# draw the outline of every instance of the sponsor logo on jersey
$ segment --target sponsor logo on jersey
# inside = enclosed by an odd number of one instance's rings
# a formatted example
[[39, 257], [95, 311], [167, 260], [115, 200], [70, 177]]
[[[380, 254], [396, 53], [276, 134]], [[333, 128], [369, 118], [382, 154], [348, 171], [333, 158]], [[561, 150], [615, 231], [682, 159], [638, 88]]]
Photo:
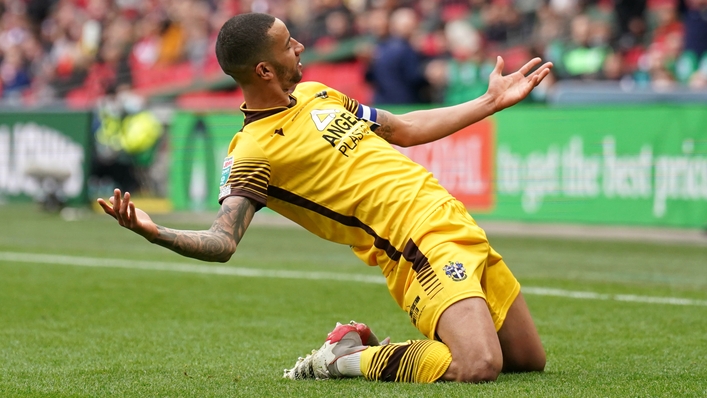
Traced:
[[328, 98], [328, 94], [326, 90], [322, 90], [324, 91], [318, 92], [319, 93], [315, 94], [315, 98], [324, 98], [322, 99]]
[[311, 110], [311, 115], [315, 125], [318, 130], [323, 133], [322, 138], [326, 141], [343, 156], [347, 157], [358, 147], [359, 143], [370, 131], [365, 123], [349, 112], [342, 112], [337, 109]]
[[276, 129], [272, 135], [272, 136], [277, 135], [284, 136], [284, 133], [282, 128], [277, 128], [279, 129]]
[[458, 262], [450, 261], [448, 265], [444, 266], [443, 270], [444, 270], [445, 274], [449, 277], [454, 281], [461, 281], [466, 279], [467, 277], [466, 271], [462, 263]]
[[313, 120], [316, 127], [319, 131], [324, 131], [327, 127], [336, 117], [339, 111], [335, 109], [326, 109], [322, 110], [312, 110], [311, 113], [312, 120]]
[[220, 186], [224, 186], [227, 182], [230, 175], [231, 171], [234, 161], [233, 157], [226, 157], [223, 164], [222, 173], [220, 181]]

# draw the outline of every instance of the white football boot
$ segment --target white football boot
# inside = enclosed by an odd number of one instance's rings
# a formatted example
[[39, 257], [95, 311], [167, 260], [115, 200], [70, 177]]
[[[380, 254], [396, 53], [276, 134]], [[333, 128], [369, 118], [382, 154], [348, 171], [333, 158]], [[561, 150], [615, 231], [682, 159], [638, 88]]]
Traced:
[[283, 377], [295, 380], [308, 379], [324, 380], [324, 379], [344, 377], [337, 367], [337, 361], [342, 357], [365, 350], [368, 346], [385, 345], [389, 343], [389, 337], [380, 342], [373, 332], [364, 324], [352, 321], [348, 324], [337, 324], [333, 331], [329, 333], [325, 342], [319, 350], [314, 350], [304, 358], [300, 357], [292, 369], [285, 369]]

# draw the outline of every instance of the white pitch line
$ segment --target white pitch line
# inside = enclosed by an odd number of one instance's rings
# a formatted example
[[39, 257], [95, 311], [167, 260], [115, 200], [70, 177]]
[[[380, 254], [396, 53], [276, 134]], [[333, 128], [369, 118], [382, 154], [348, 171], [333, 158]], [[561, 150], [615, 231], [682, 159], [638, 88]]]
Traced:
[[525, 294], [548, 296], [554, 296], [580, 299], [607, 300], [630, 302], [676, 305], [691, 306], [707, 306], [707, 301], [673, 297], [642, 296], [638, 295], [616, 294], [605, 294], [593, 292], [579, 291], [570, 291], [561, 289], [523, 286], [521, 291]]
[[249, 277], [261, 277], [291, 279], [325, 280], [346, 281], [385, 284], [384, 277], [355, 274], [320, 272], [310, 272], [279, 270], [271, 270], [224, 266], [202, 265], [149, 261], [141, 261], [70, 256], [22, 253], [12, 252], [0, 252], [0, 261], [68, 265], [87, 267], [120, 268], [165, 271]]
[[[11, 262], [48, 264], [90, 267], [135, 269], [192, 273], [249, 277], [316, 280], [325, 280], [379, 284], [385, 284], [385, 279], [381, 276], [374, 276], [346, 273], [314, 272], [279, 270], [273, 270], [225, 266], [203, 265], [150, 261], [141, 261], [57, 255], [22, 253], [18, 252], [0, 252], [0, 262]], [[707, 300], [697, 300], [684, 298], [647, 296], [620, 294], [607, 294], [583, 291], [574, 291], [551, 288], [523, 286], [522, 290], [524, 294], [562, 297], [580, 299], [603, 300], [689, 306], [707, 306]]]

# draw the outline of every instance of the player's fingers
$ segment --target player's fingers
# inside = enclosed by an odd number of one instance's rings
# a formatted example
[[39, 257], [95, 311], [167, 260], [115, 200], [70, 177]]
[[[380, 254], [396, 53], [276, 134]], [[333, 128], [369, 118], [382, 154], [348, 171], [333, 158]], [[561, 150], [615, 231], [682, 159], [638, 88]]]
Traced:
[[112, 198], [113, 211], [116, 216], [117, 221], [118, 221], [121, 226], [124, 226], [123, 217], [122, 210], [121, 212], [122, 204], [123, 202], [121, 197], [121, 193], [119, 189], [115, 189], [114, 194]]
[[137, 223], [137, 221], [135, 205], [133, 202], [130, 202], [129, 205], [130, 227], [135, 227]]
[[545, 67], [535, 74], [534, 79], [535, 79], [534, 84], [536, 85], [540, 83], [545, 77], [549, 75], [550, 71], [550, 67]]
[[548, 62], [544, 64], [540, 67], [535, 70], [526, 77], [526, 78], [533, 87], [540, 83], [549, 72], [551, 70], [549, 69], [552, 64]]
[[537, 65], [541, 62], [541, 58], [537, 57], [535, 58], [534, 58], [529, 61], [519, 69], [520, 73], [525, 76], [529, 72]]
[[114, 210], [118, 211], [120, 207], [121, 197], [121, 193], [119, 189], [115, 189], [113, 197], [111, 197], [111, 203], [113, 204]]
[[130, 198], [130, 194], [129, 192], [125, 192], [123, 196], [123, 200], [121, 204], [121, 215], [124, 219], [125, 225], [128, 226], [130, 225], [130, 215], [128, 209], [129, 211]]
[[113, 218], [117, 218], [117, 217], [112, 207], [101, 198], [100, 197], [97, 201], [102, 208], [105, 213], [113, 217]]
[[495, 66], [492, 72], [490, 73], [493, 75], [499, 75], [499, 77], [502, 73], [504, 65], [504, 61], [502, 57], [501, 56], [497, 56], [497, 61]]
[[545, 63], [533, 71], [529, 76], [532, 76], [540, 74], [546, 72], [546, 71], [549, 72], [549, 71], [552, 67], [552, 63], [551, 62], [547, 62]]

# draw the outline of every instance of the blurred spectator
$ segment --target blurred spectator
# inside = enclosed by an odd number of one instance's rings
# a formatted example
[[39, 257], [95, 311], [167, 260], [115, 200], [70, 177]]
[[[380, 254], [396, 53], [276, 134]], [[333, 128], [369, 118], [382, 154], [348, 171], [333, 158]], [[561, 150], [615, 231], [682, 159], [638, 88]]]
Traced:
[[56, 0], [26, 0], [26, 13], [29, 20], [35, 25], [40, 25], [48, 16], [51, 8], [56, 2]]
[[413, 9], [401, 8], [391, 13], [389, 22], [387, 10], [381, 8], [372, 11], [369, 18], [371, 32], [376, 38], [376, 45], [370, 56], [366, 79], [374, 88], [373, 104], [411, 104], [421, 102], [421, 91], [426, 82], [423, 75], [421, 58], [409, 42], [417, 24], [417, 17]]
[[[434, 84], [434, 101], [455, 101], [482, 88], [487, 60], [501, 54], [506, 61], [507, 72], [532, 55], [540, 55], [555, 63], [553, 74], [543, 84], [563, 79], [632, 81], [640, 85], [667, 88], [677, 86], [704, 87], [707, 74], [707, 0], [151, 0], [0, 0], [0, 98], [22, 104], [40, 104], [57, 99], [82, 107], [96, 103], [112, 86], [125, 85], [148, 91], [187, 85], [208, 75], [211, 80], [223, 77], [214, 59], [213, 44], [218, 30], [230, 16], [245, 12], [267, 12], [285, 21], [292, 35], [308, 47], [307, 59], [351, 61], [358, 55], [360, 61], [370, 61], [368, 78], [375, 91], [377, 103], [414, 103], [431, 99], [421, 70], [431, 60], [426, 73]], [[370, 35], [377, 44], [377, 49], [357, 52], [352, 48]], [[476, 33], [449, 40], [449, 31], [459, 30], [462, 22]], [[475, 51], [470, 42], [479, 42]]]
[[354, 18], [350, 9], [346, 6], [342, 0], [314, 0], [311, 6], [312, 19], [307, 22], [307, 28], [299, 31], [302, 36], [301, 41], [305, 46], [330, 45], [330, 41], [350, 37], [353, 33], [353, 24]]
[[447, 24], [445, 29], [446, 37], [451, 57], [447, 59], [438, 59], [430, 62], [426, 69], [427, 78], [435, 89], [437, 102], [442, 102], [446, 104], [456, 104], [473, 99], [485, 93], [488, 87], [488, 78], [495, 65], [486, 59], [481, 36], [469, 23], [463, 20], [457, 20]]
[[696, 89], [707, 89], [707, 62], [703, 62], [700, 66], [702, 66], [698, 70], [694, 72], [689, 81], [689, 87]]
[[587, 14], [578, 14], [572, 18], [571, 23], [569, 40], [555, 40], [546, 50], [546, 59], [554, 63], [553, 73], [560, 78], [583, 79], [599, 79], [606, 56], [609, 52], [610, 28], [606, 22], [601, 20], [592, 20]]
[[483, 19], [484, 17], [484, 25], [483, 32], [487, 41], [497, 45], [501, 44], [516, 43], [522, 41], [522, 20], [519, 13], [510, 0], [494, 0], [484, 8]]
[[2, 83], [2, 94], [3, 98], [10, 98], [14, 102], [18, 102], [23, 90], [29, 87], [31, 83], [29, 69], [21, 51], [19, 46], [13, 46], [6, 49], [2, 63], [0, 63], [0, 79]]
[[144, 18], [139, 20], [135, 26], [135, 43], [132, 49], [131, 57], [133, 64], [136, 68], [150, 68], [156, 64], [159, 56], [161, 44], [161, 31], [163, 23], [160, 18], [156, 13], [150, 13]]
[[680, 59], [683, 41], [683, 25], [677, 18], [675, 2], [671, 0], [656, 0], [651, 5], [650, 15], [653, 20], [652, 37], [650, 41], [642, 52], [636, 51], [628, 52], [626, 58], [628, 69], [633, 71], [634, 82], [642, 86], [650, 86], [662, 90], [672, 88], [680, 81], [684, 81], [684, 64]]
[[685, 0], [686, 10], [684, 17], [685, 32], [684, 43], [684, 49], [693, 53], [698, 58], [702, 57], [707, 51], [707, 0]]
[[707, 72], [707, 0], [687, 0], [680, 3], [683, 12], [684, 32], [684, 48], [678, 59], [676, 66], [676, 76], [681, 83], [685, 83], [694, 88], [704, 88], [705, 75]]
[[625, 49], [631, 48], [641, 43], [646, 29], [645, 15], [647, 8], [647, 0], [614, 0], [614, 6], [616, 14], [617, 41], [620, 48]]
[[183, 60], [184, 56], [186, 35], [181, 21], [181, 15], [177, 14], [174, 9], [178, 7], [171, 7], [170, 11], [170, 19], [164, 21], [164, 27], [160, 35], [160, 44], [157, 55], [157, 65], [165, 66], [175, 64]]
[[351, 23], [351, 16], [346, 12], [339, 10], [330, 13], [326, 16], [325, 23], [325, 31], [323, 35], [317, 38], [312, 47], [320, 51], [325, 51], [335, 46], [342, 41], [351, 38], [353, 35], [353, 27]]
[[561, 16], [565, 18], [570, 18], [575, 15], [576, 15], [579, 10], [581, 5], [579, 0], [549, 0], [548, 3], [552, 11], [557, 15]]
[[521, 44], [523, 43], [527, 44], [528, 38], [532, 35], [537, 19], [537, 13], [544, 3], [544, 0], [515, 0], [514, 4], [520, 18], [520, 22]]
[[619, 53], [611, 52], [613, 53], [608, 53], [603, 63], [601, 73], [603, 78], [607, 80], [620, 81], [626, 78], [625, 70], [623, 59]]
[[[626, 75], [625, 70], [630, 69], [635, 70], [638, 59], [646, 50], [646, 44], [647, 22], [646, 18], [647, 2], [644, 0], [616, 0], [616, 9], [617, 29], [614, 48], [616, 52], [615, 56], [608, 58], [606, 62], [611, 63], [614, 67], [621, 63], [621, 71], [617, 70], [622, 75]], [[610, 65], [605, 65], [608, 69], [612, 69]]]
[[[630, 1], [625, 1], [622, 9], [617, 10], [619, 25], [613, 48], [614, 52], [608, 55], [604, 65], [605, 77], [611, 80], [621, 79], [625, 82], [634, 81], [639, 61], [646, 52], [650, 40], [649, 31], [651, 24], [650, 18], [658, 14], [654, 12], [648, 14], [647, 9], [647, 3], [639, 1], [632, 5]], [[668, 14], [664, 14], [662, 21], [657, 21], [657, 26], [665, 26], [667, 30], [674, 27], [667, 28], [670, 23]], [[652, 22], [655, 27], [656, 22]]]
[[185, 32], [185, 52], [186, 58], [197, 70], [201, 70], [209, 54], [213, 52], [213, 48], [208, 46], [209, 42], [210, 29], [209, 20], [211, 10], [207, 2], [200, 2], [194, 1], [189, 3], [185, 10], [186, 15], [183, 20]]
[[445, 23], [442, 18], [443, 10], [439, 0], [421, 0], [417, 2], [417, 12], [420, 17], [416, 34], [411, 39], [413, 45], [420, 54], [424, 57], [430, 59], [443, 56], [446, 56], [447, 46], [444, 30]]
[[530, 45], [533, 51], [538, 54], [542, 54], [546, 56], [546, 51], [548, 51], [548, 45], [562, 39], [566, 33], [566, 26], [565, 22], [552, 8], [547, 5], [543, 5], [537, 8], [535, 15], [535, 23], [530, 41]]
[[90, 98], [99, 98], [104, 95], [115, 87], [122, 87], [129, 88], [132, 82], [131, 77], [131, 73], [127, 61], [127, 57], [124, 48], [120, 43], [108, 40], [102, 47], [95, 63], [89, 67], [87, 76], [82, 87]]

